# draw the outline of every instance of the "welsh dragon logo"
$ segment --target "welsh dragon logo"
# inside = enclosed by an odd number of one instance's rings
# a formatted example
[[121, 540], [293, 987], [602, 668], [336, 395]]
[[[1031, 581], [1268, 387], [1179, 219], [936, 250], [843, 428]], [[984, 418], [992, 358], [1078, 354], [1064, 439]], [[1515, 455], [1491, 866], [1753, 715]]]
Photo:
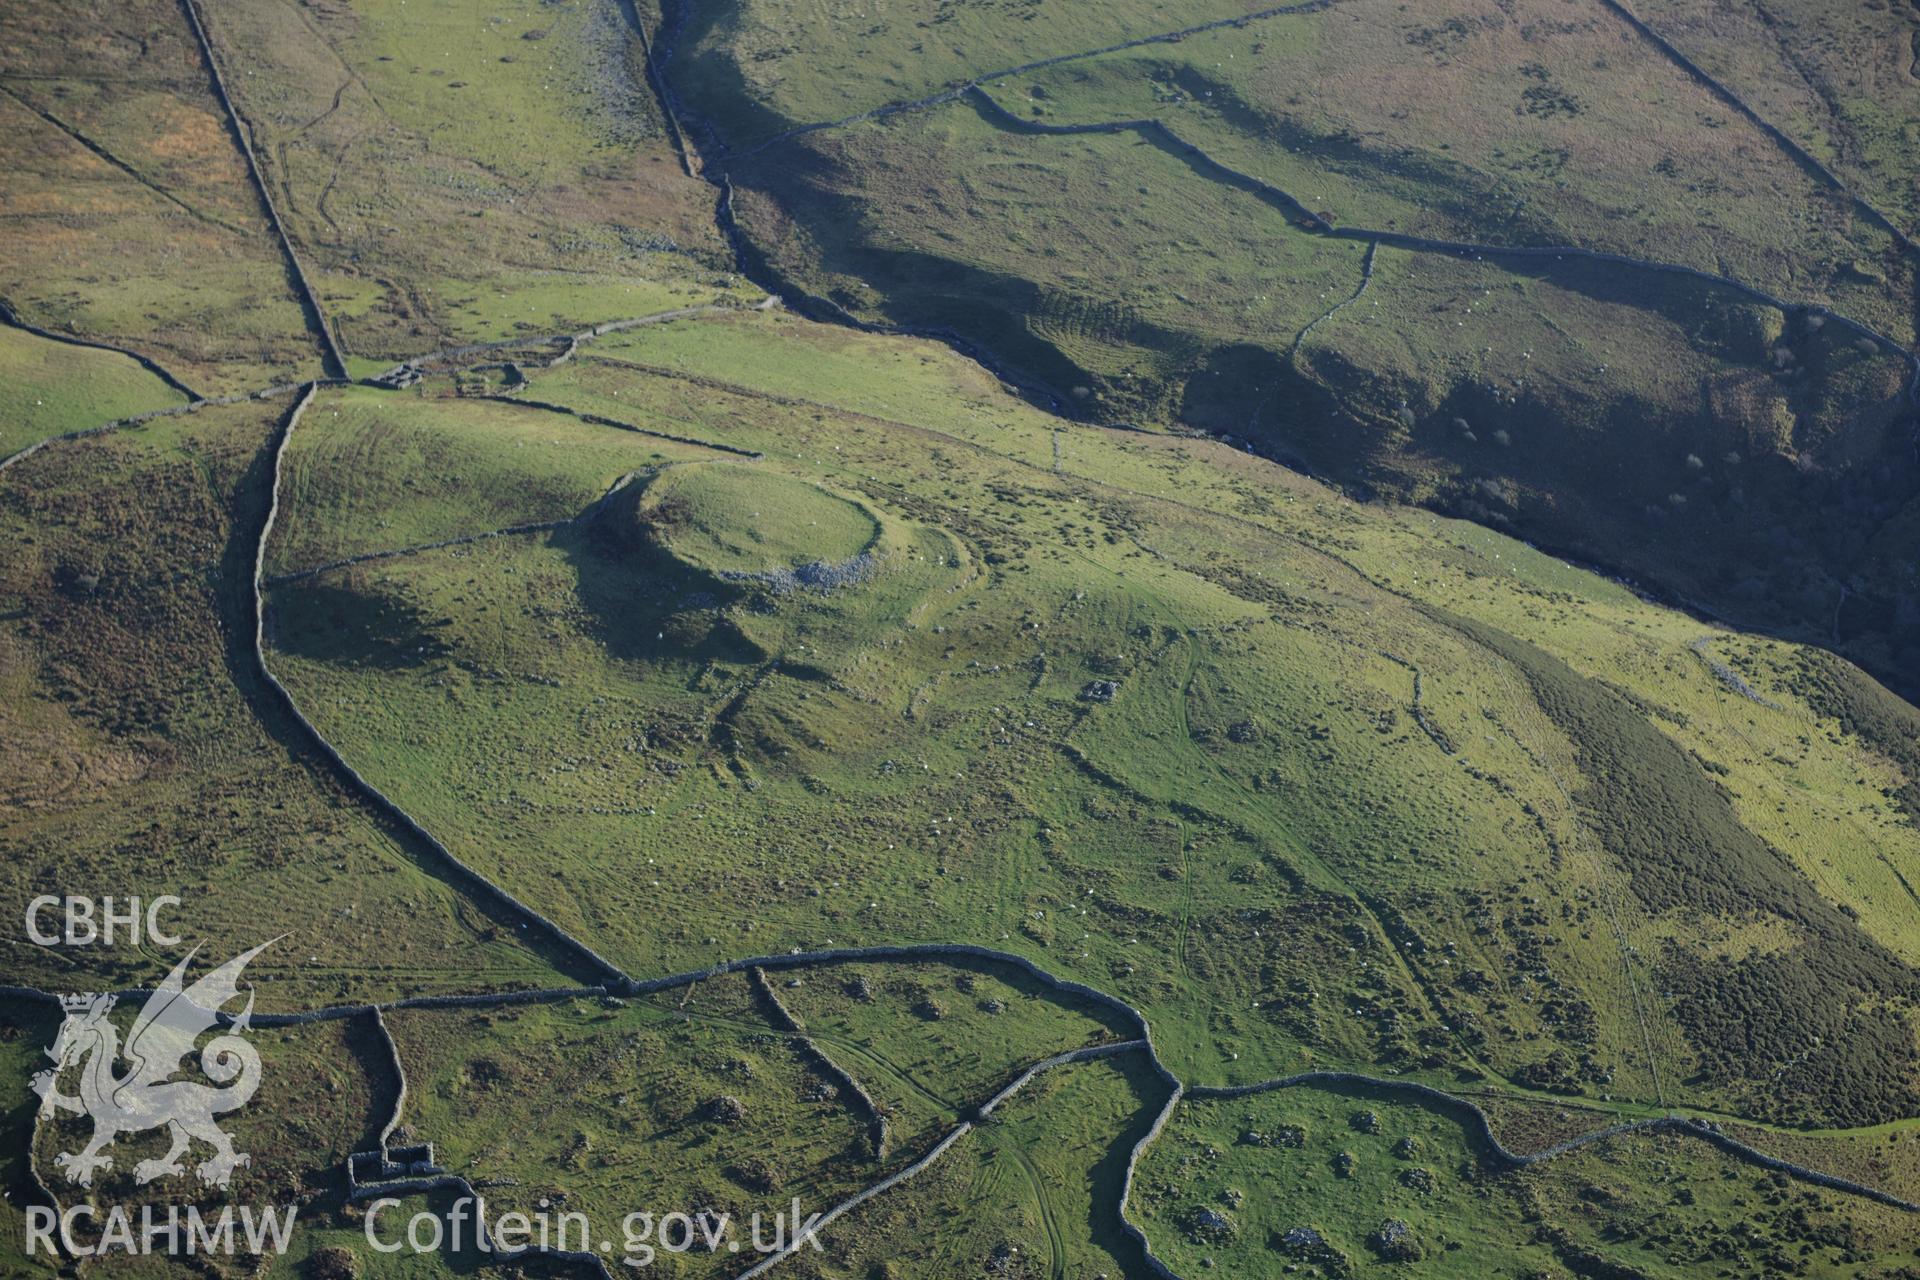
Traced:
[[[198, 1054], [201, 1071], [218, 1086], [171, 1078], [184, 1069], [199, 1037], [219, 1024], [218, 1010], [238, 997], [242, 969], [271, 942], [241, 954], [186, 987], [183, 975], [197, 948], [187, 954], [146, 1001], [122, 1045], [110, 1015], [118, 997], [84, 993], [61, 998], [66, 1015], [48, 1055], [56, 1065], [33, 1076], [32, 1086], [41, 1099], [42, 1116], [64, 1111], [87, 1116], [94, 1122], [93, 1136], [81, 1152], [56, 1155], [54, 1164], [71, 1183], [89, 1187], [96, 1172], [112, 1169], [112, 1156], [103, 1153], [122, 1135], [166, 1126], [172, 1145], [162, 1157], [140, 1161], [133, 1172], [138, 1183], [185, 1172], [181, 1162], [195, 1140], [213, 1148], [214, 1154], [195, 1168], [201, 1182], [224, 1189], [234, 1169], [251, 1162], [214, 1120], [247, 1104], [260, 1086], [261, 1058], [247, 1038], [254, 998], [249, 985], [245, 1005], [228, 1030], [210, 1039]], [[59, 1078], [71, 1067], [80, 1068], [78, 1096], [61, 1092]], [[127, 1068], [115, 1074], [123, 1058]]]

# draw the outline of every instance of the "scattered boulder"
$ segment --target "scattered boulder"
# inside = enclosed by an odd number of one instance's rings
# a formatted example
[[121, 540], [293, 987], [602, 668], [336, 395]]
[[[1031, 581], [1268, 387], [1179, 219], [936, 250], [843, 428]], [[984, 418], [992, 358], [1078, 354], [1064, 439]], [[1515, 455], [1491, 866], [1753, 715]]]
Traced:
[[714, 1122], [730, 1125], [738, 1125], [746, 1119], [746, 1107], [738, 1098], [731, 1095], [722, 1095], [711, 1100], [701, 1109], [705, 1117]]
[[316, 1250], [308, 1259], [304, 1271], [309, 1280], [359, 1280], [361, 1272], [357, 1257], [351, 1250], [338, 1246], [325, 1246]]
[[1301, 1126], [1284, 1125], [1270, 1131], [1263, 1131], [1250, 1129], [1243, 1131], [1239, 1138], [1239, 1145], [1260, 1147], [1297, 1149], [1303, 1145], [1306, 1137], [1305, 1131]]
[[1105, 703], [1113, 701], [1119, 690], [1118, 682], [1111, 680], [1094, 680], [1084, 686], [1080, 694], [1081, 699]]
[[1232, 1218], [1223, 1211], [1207, 1206], [1195, 1206], [1179, 1216], [1178, 1225], [1193, 1243], [1224, 1243], [1232, 1240], [1238, 1234], [1238, 1227]]
[[744, 1189], [758, 1193], [770, 1193], [779, 1189], [783, 1181], [778, 1171], [763, 1158], [749, 1156], [725, 1168], [726, 1176]]
[[1288, 1267], [1288, 1271], [1298, 1271], [1302, 1265], [1316, 1267], [1327, 1277], [1343, 1280], [1355, 1274], [1351, 1260], [1331, 1244], [1318, 1229], [1310, 1226], [1295, 1226], [1284, 1232], [1271, 1235], [1268, 1242], [1271, 1249], [1295, 1260], [1296, 1265]]
[[989, 1254], [985, 1268], [988, 1275], [999, 1277], [1017, 1277], [1026, 1275], [1029, 1271], [1022, 1249], [1016, 1244], [1003, 1240], [995, 1246]]
[[1400, 1219], [1386, 1219], [1368, 1239], [1368, 1244], [1384, 1262], [1410, 1262], [1420, 1260], [1424, 1255], [1424, 1251], [1415, 1237], [1409, 1224]]

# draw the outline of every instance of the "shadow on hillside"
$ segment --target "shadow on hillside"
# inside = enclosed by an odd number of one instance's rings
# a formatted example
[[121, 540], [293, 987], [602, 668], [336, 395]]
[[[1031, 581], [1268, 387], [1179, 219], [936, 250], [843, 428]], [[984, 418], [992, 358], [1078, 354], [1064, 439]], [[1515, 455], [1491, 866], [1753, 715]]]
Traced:
[[576, 575], [578, 600], [588, 613], [587, 629], [613, 659], [629, 662], [686, 664], [697, 671], [712, 663], [757, 664], [769, 656], [720, 610], [740, 598], [739, 589], [683, 565], [634, 534], [620, 529], [612, 506], [602, 518], [558, 531], [552, 540]]
[[310, 580], [283, 587], [272, 596], [271, 635], [274, 648], [293, 655], [338, 666], [392, 670], [422, 665], [445, 656], [449, 649], [435, 636], [421, 611], [404, 598], [349, 579], [345, 581]]

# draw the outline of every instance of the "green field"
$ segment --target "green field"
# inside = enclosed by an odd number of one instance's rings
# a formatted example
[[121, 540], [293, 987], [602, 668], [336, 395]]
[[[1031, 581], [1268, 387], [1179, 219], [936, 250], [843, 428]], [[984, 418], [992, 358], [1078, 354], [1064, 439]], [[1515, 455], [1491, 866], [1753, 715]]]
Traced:
[[0, 438], [0, 451], [11, 452], [50, 437], [92, 428], [133, 415], [183, 405], [187, 399], [126, 356], [94, 349], [65, 345], [15, 328], [0, 329], [0, 413], [8, 432]]
[[[1429, 1071], [1490, 1070], [1537, 1087], [1728, 1105], [1773, 1068], [1725, 1063], [1699, 1003], [1797, 972], [1851, 974], [1863, 1002], [1834, 1044], [1875, 1032], [1915, 945], [1888, 890], [1911, 837], [1872, 774], [1839, 763], [1846, 739], [1781, 750], [1795, 740], [1790, 648], [1694, 652], [1699, 626], [1512, 542], [1300, 493], [1232, 521], [1149, 494], [1155, 487], [1218, 508], [1246, 503], [1235, 470], [1266, 466], [1216, 446], [1073, 429], [1056, 472], [1019, 424], [1031, 412], [993, 392], [915, 430], [695, 381], [695, 350], [679, 343], [680, 378], [635, 374], [624, 356], [580, 363], [538, 381], [540, 397], [692, 438], [765, 451], [765, 462], [665, 470], [663, 480], [723, 474], [748, 487], [635, 537], [609, 521], [377, 562], [274, 592], [286, 677], [320, 724], [388, 791], [545, 911], [641, 971], [680, 968], [750, 949], [949, 936], [1028, 951], [1148, 1008], [1165, 1053], [1213, 1078], [1251, 1080], [1310, 1061], [1395, 1062]], [[710, 573], [750, 546], [763, 557], [776, 499], [852, 513], [830, 489], [861, 493], [882, 524], [880, 574], [823, 594], [716, 593]], [[1297, 1003], [1288, 989], [1356, 940], [1302, 928], [1308, 900], [1399, 960], [1352, 974], [1353, 996]], [[762, 824], [804, 895], [723, 868], [717, 849]], [[1618, 967], [1622, 945], [1646, 951], [1673, 995], [1635, 1012]], [[1499, 973], [1552, 973], [1560, 995], [1544, 1011], [1499, 995]], [[1673, 808], [1623, 825], [1616, 811], [1675, 768]], [[410, 729], [451, 705], [489, 727], [471, 738], [429, 739]], [[791, 326], [774, 318], [713, 325], [716, 374], [751, 328]], [[1712, 662], [1743, 662], [1774, 708], [1738, 696]], [[801, 539], [786, 561], [844, 555], [863, 544], [851, 525], [830, 548]], [[1890, 860], [1819, 834], [1841, 814]], [[518, 869], [532, 848], [573, 868], [566, 877], [528, 877]], [[668, 930], [639, 926], [652, 888], [674, 903]], [[1662, 869], [1676, 840], [1691, 849], [1682, 888]], [[725, 912], [704, 904], [713, 874], [729, 887]], [[1801, 1014], [1778, 1013], [1783, 1063]], [[1226, 1015], [1223, 990], [1269, 1013]], [[1761, 914], [1722, 942], [1716, 919]], [[546, 455], [521, 450], [534, 490]], [[649, 832], [641, 855], [622, 836], [634, 822]], [[1106, 705], [1085, 691], [1104, 679], [1120, 690]], [[819, 517], [786, 521], [810, 538]]]

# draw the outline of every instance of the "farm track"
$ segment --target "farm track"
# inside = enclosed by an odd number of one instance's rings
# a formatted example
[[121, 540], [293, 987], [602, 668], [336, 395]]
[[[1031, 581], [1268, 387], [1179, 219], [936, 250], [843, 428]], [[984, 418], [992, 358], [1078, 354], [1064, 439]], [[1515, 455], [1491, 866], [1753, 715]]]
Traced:
[[[1379, 931], [1392, 965], [1439, 1025], [1453, 1025], [1446, 1006], [1429, 981], [1394, 944], [1396, 931], [1378, 898], [1355, 888], [1344, 874], [1320, 857], [1307, 854], [1303, 860], [1329, 884], [1361, 908]], [[1257, 810], [1261, 802], [1242, 780], [1225, 770], [1193, 741], [1187, 710], [1187, 698], [1197, 666], [1198, 636], [1189, 630], [1182, 636], [1188, 648], [1188, 666], [1179, 689], [1180, 738], [1201, 768], [1213, 774], [1248, 809]], [[1194, 910], [1191, 885], [1192, 863], [1187, 854], [1186, 822], [1181, 821], [1183, 867], [1186, 880], [1186, 914], [1180, 922], [1178, 953], [1183, 970], [1187, 963], [1187, 942]], [[1124, 787], [1152, 802], [1152, 798], [1101, 770], [1082, 754], [1076, 759], [1112, 785]], [[1500, 1074], [1479, 1061], [1469, 1045], [1455, 1033], [1455, 1042], [1463, 1057], [1488, 1074]], [[1204, 811], [1192, 805], [1192, 811], [1245, 831], [1229, 814], [1218, 811]], [[1178, 561], [1169, 561], [1177, 569], [1185, 569]]]
[[[1189, 941], [1197, 916], [1194, 888], [1195, 871], [1192, 854], [1192, 839], [1185, 817], [1177, 814], [1175, 818], [1179, 834], [1183, 889], [1183, 914], [1180, 922], [1177, 953], [1181, 971], [1190, 975]], [[1198, 667], [1199, 649], [1197, 636], [1189, 630], [1183, 637], [1186, 661], [1177, 692], [1178, 726], [1181, 742], [1190, 750], [1196, 749], [1190, 717], [1190, 698]]]
[[[1651, 973], [1642, 974], [1635, 945], [1627, 928], [1619, 898], [1606, 881], [1604, 859], [1574, 797], [1574, 793], [1547, 755], [1523, 743], [1530, 757], [1534, 757], [1559, 794], [1574, 832], [1574, 844], [1586, 853], [1597, 898], [1616, 940], [1616, 946], [1656, 1100], [1663, 1107], [1667, 1105], [1660, 1069], [1660, 1054], [1655, 1045], [1656, 1035], [1648, 1010], [1649, 995], [1642, 988], [1654, 986]], [[1479, 645], [1487, 655], [1512, 700], [1520, 703], [1510, 663], [1501, 655]], [[1453, 629], [1464, 644], [1478, 645], [1472, 635]], [[1670, 1054], [1673, 1061], [1685, 1061], [1683, 1044], [1680, 1052]], [[1651, 924], [1651, 914], [1642, 910], [1641, 922]]]
[[[940, 1114], [961, 1115], [963, 1106], [935, 1092], [924, 1084], [908, 1070], [894, 1062], [869, 1045], [842, 1035], [808, 1032], [808, 1037], [817, 1042], [836, 1049], [871, 1066], [876, 1076], [890, 1081], [904, 1093], [915, 1097]], [[755, 1026], [739, 1019], [691, 1010], [688, 1016], [713, 1025], [725, 1026], [739, 1030], [756, 1030]], [[759, 965], [748, 965], [744, 971], [751, 973], [759, 969]]]
[[1067, 1250], [1064, 1235], [1055, 1209], [1047, 1192], [1046, 1182], [1025, 1149], [1016, 1143], [1008, 1143], [1004, 1148], [1022, 1172], [1034, 1198], [1048, 1245], [1050, 1257], [1049, 1274], [1051, 1280], [1066, 1280]]
[[[1519, 740], [1516, 730], [1507, 731], [1554, 784], [1576, 829], [1574, 843], [1587, 851], [1600, 905], [1616, 940], [1616, 948], [1635, 1017], [1656, 1102], [1663, 1107], [1667, 1106], [1654, 1039], [1634, 950], [1622, 920], [1619, 904], [1604, 878], [1603, 860], [1590, 847], [1591, 838], [1566, 784], [1547, 757]], [[1410, 671], [1412, 678], [1411, 712], [1422, 730], [1444, 754], [1463, 763], [1450, 740], [1427, 716], [1423, 706], [1424, 678], [1418, 666], [1404, 657], [1382, 650], [1380, 656]], [[1519, 698], [1500, 654], [1489, 654], [1511, 699]], [[1460, 636], [1465, 643], [1473, 643], [1472, 637]], [[1645, 980], [1651, 986], [1651, 974]]]
[[776, 1023], [792, 1033], [794, 1046], [805, 1056], [813, 1060], [818, 1070], [850, 1099], [851, 1106], [866, 1122], [874, 1160], [884, 1160], [889, 1150], [890, 1128], [887, 1114], [860, 1082], [836, 1062], [807, 1031], [805, 1024], [792, 1012], [767, 980], [763, 970], [756, 968], [749, 972], [751, 984], [756, 994], [772, 1011]]

